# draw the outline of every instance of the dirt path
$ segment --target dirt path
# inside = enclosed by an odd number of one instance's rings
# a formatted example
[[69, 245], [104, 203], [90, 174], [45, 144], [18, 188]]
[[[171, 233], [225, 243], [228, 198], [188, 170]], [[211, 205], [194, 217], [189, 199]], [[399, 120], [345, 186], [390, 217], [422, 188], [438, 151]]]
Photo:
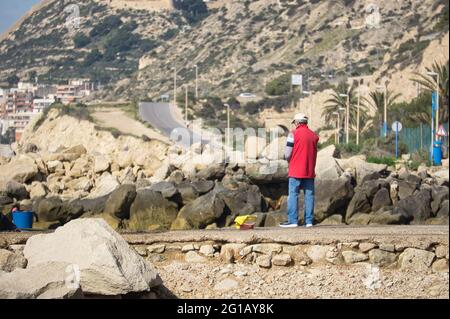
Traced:
[[189, 263], [182, 261], [170, 261], [152, 262], [163, 280], [165, 287], [179, 298], [224, 298], [228, 299], [241, 298], [245, 299], [274, 298], [314, 299], [319, 298], [443, 298], [449, 298], [449, 276], [447, 272], [434, 273], [430, 271], [426, 273], [416, 273], [409, 271], [372, 267], [369, 263], [362, 263], [349, 266], [341, 266], [319, 265], [312, 267], [295, 266], [291, 267], [280, 267], [274, 266], [270, 270], [261, 268], [253, 264], [225, 264], [217, 262], [199, 263]]
[[156, 139], [165, 142], [169, 143], [169, 140], [161, 134], [152, 129], [148, 128], [142, 123], [129, 117], [123, 110], [111, 108], [106, 108], [102, 109], [98, 109], [91, 114], [97, 122], [102, 126], [109, 128], [114, 128], [125, 134], [129, 134], [134, 135], [138, 137], [145, 135], [152, 139]]

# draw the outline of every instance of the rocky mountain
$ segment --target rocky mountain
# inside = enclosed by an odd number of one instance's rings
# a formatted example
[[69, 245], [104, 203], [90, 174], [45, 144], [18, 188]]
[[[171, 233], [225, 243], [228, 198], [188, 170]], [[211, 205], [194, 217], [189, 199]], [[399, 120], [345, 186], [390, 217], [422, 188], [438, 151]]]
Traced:
[[[348, 76], [374, 75], [376, 79], [392, 76], [412, 65], [420, 65], [424, 52], [433, 40], [438, 40], [448, 34], [448, 1], [382, 1], [354, 0], [337, 1], [295, 0], [213, 1], [206, 13], [196, 7], [173, 9], [163, 1], [116, 1], [82, 0], [73, 8], [68, 1], [47, 1], [31, 14], [0, 43], [0, 82], [17, 73], [21, 79], [38, 76], [39, 81], [63, 80], [69, 77], [88, 77], [108, 85], [103, 97], [112, 99], [118, 98], [141, 97], [154, 98], [173, 89], [173, 67], [177, 67], [179, 83], [194, 86], [195, 72], [194, 64], [198, 67], [201, 94], [234, 95], [247, 91], [262, 94], [266, 83], [277, 76], [292, 72], [304, 74], [305, 88], [320, 91]], [[79, 13], [79, 19], [72, 18]]]

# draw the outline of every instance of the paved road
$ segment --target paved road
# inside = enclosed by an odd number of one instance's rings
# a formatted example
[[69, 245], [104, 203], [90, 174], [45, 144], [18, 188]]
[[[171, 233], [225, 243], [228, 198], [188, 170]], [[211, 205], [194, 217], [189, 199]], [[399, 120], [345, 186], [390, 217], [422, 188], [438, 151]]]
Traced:
[[[200, 135], [196, 134], [191, 130], [186, 127], [176, 107], [170, 103], [141, 102], [139, 105], [139, 112], [141, 119], [147, 122], [171, 139], [171, 135], [175, 134], [175, 136], [185, 131], [189, 136], [189, 140], [184, 139], [180, 141], [180, 144], [186, 147], [191, 146], [193, 139], [199, 142], [201, 138]], [[208, 142], [204, 138], [203, 142]], [[172, 140], [176, 140], [173, 137]]]

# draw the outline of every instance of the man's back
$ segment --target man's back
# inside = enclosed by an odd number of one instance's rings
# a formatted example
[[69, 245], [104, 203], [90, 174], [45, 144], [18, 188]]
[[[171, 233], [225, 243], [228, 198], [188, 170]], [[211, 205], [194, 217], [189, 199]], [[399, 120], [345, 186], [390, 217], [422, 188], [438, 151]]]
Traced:
[[312, 130], [310, 130], [306, 124], [301, 124], [294, 130], [294, 144], [289, 165], [289, 177], [300, 178], [315, 178], [315, 169], [317, 154], [317, 145], [319, 138]]

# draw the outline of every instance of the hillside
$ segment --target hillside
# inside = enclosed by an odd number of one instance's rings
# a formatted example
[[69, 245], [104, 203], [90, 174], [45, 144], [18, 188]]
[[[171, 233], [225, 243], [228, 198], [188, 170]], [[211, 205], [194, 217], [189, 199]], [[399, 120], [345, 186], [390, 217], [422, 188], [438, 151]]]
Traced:
[[[249, 91], [261, 96], [267, 82], [280, 75], [293, 72], [303, 74], [305, 90], [322, 91], [350, 76], [373, 76], [373, 82], [385, 77], [403, 78], [398, 75], [407, 70], [417, 70], [423, 65], [424, 53], [428, 49], [427, 64], [438, 55], [448, 58], [448, 2], [444, 1], [377, 1], [375, 6], [369, 0], [323, 1], [290, 1], [268, 0], [246, 1], [218, 1], [211, 4], [207, 15], [196, 16], [181, 10], [166, 10], [163, 1], [116, 1], [84, 0], [78, 2], [80, 11], [80, 29], [70, 31], [65, 25], [69, 13], [64, 13], [64, 2], [51, 1], [29, 16], [0, 43], [0, 83], [16, 72], [22, 80], [38, 75], [40, 81], [62, 81], [70, 77], [88, 77], [108, 85], [100, 98], [111, 99], [136, 97], [143, 98], [156, 98], [173, 90], [173, 67], [178, 68], [178, 85], [189, 84], [193, 89], [195, 76], [194, 64], [198, 66], [201, 95], [229, 96]], [[412, 84], [402, 98], [408, 100], [415, 95]], [[430, 50], [432, 42], [442, 43]]]

